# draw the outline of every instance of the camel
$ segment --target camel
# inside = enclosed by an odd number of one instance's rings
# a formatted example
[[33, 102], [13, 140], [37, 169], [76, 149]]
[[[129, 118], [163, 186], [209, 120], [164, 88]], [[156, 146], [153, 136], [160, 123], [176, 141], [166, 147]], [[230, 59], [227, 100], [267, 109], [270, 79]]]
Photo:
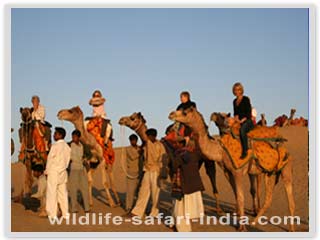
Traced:
[[[217, 139], [210, 139], [208, 136], [208, 131], [202, 115], [194, 108], [190, 108], [184, 111], [174, 111], [169, 114], [169, 119], [183, 123], [190, 127], [195, 132], [198, 134], [198, 143], [201, 151], [209, 160], [216, 161], [230, 177], [230, 182], [234, 192], [236, 197], [237, 205], [240, 217], [244, 216], [244, 201], [243, 182], [244, 178], [248, 173], [252, 175], [260, 175], [263, 173], [260, 167], [258, 167], [255, 161], [250, 161], [241, 168], [237, 169], [234, 167], [230, 158]], [[265, 201], [262, 208], [259, 211], [252, 224], [255, 225], [259, 219], [271, 205], [273, 191], [276, 181], [277, 174], [280, 174], [284, 184], [287, 195], [290, 215], [294, 216], [295, 205], [293, 193], [292, 181], [292, 161], [290, 157], [288, 161], [280, 173], [274, 174], [264, 174], [266, 192], [265, 197]], [[246, 231], [246, 226], [240, 223], [239, 231]], [[294, 226], [292, 223], [289, 228], [290, 231], [294, 231]]]
[[[93, 182], [93, 176], [94, 172], [99, 164], [101, 164], [102, 174], [102, 183], [105, 189], [106, 193], [107, 200], [110, 206], [113, 207], [117, 206], [121, 203], [114, 184], [114, 179], [112, 171], [112, 165], [107, 164], [104, 160], [103, 155], [103, 149], [98, 143], [93, 135], [86, 130], [86, 125], [84, 121], [83, 113], [79, 106], [77, 106], [70, 109], [64, 109], [59, 111], [57, 115], [59, 120], [65, 120], [73, 123], [74, 127], [80, 131], [81, 135], [80, 140], [84, 145], [89, 147], [92, 156], [90, 160], [89, 159], [90, 164], [90, 168], [88, 172], [89, 198], [89, 202], [90, 206], [93, 206], [92, 190]], [[110, 192], [110, 187], [113, 192], [117, 203], [115, 204]], [[107, 176], [110, 182], [110, 186], [107, 180]]]
[[291, 109], [289, 118], [284, 114], [281, 116], [277, 117], [274, 121], [274, 126], [284, 127], [287, 126], [308, 126], [308, 120], [302, 117], [298, 118], [294, 118], [295, 112], [296, 114], [296, 109]]
[[[143, 116], [140, 112], [136, 113], [136, 112], [131, 115], [122, 117], [119, 121], [119, 125], [126, 126], [135, 131], [140, 138], [143, 143], [147, 141], [148, 137], [145, 133], [147, 129], [146, 121]], [[213, 188], [213, 192], [216, 200], [216, 208], [215, 210], [219, 213], [223, 213], [222, 209], [220, 207], [219, 201], [218, 190], [216, 184], [216, 168], [215, 163], [205, 159], [204, 160], [206, 171], [206, 172], [211, 182]], [[170, 161], [173, 159], [173, 154], [172, 147], [169, 146], [168, 142], [162, 139], [161, 143], [163, 143]], [[169, 126], [167, 130], [169, 130], [171, 126]], [[203, 161], [201, 164], [202, 165]]]
[[21, 149], [18, 157], [19, 161], [23, 162], [26, 167], [26, 174], [24, 184], [23, 195], [28, 196], [31, 194], [31, 189], [33, 182], [32, 170], [35, 165], [38, 164], [45, 166], [47, 158], [48, 151], [46, 150], [45, 141], [43, 138], [51, 138], [51, 126], [48, 122], [45, 127], [38, 127], [36, 121], [32, 120], [32, 108], [24, 107], [26, 108], [20, 108], [21, 118], [22, 121], [21, 126], [19, 129], [19, 138], [21, 146]]

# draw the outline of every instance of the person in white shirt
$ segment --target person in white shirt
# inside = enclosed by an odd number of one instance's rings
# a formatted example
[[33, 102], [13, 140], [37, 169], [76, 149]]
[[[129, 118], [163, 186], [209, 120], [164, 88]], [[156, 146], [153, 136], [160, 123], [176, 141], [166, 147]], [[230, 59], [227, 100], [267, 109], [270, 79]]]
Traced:
[[142, 218], [145, 213], [145, 211], [151, 194], [152, 206], [151, 211], [149, 215], [153, 217], [157, 217], [159, 213], [159, 209], [158, 206], [160, 189], [158, 184], [158, 180], [160, 172], [162, 166], [162, 162], [166, 152], [162, 143], [156, 139], [157, 133], [156, 129], [149, 129], [145, 132], [149, 139], [146, 143], [144, 154], [145, 154], [144, 173], [138, 195], [138, 198], [134, 208], [132, 210], [127, 216], [129, 217], [136, 216]]
[[66, 170], [69, 164], [71, 152], [71, 150], [67, 143], [64, 140], [66, 133], [64, 129], [60, 127], [55, 127], [54, 138], [55, 142], [52, 146], [49, 153], [47, 161], [45, 173], [47, 176], [46, 204], [46, 210], [49, 218], [57, 218], [58, 202], [62, 213], [62, 217], [67, 218], [69, 217], [68, 206], [67, 180], [68, 176]]
[[34, 119], [36, 128], [38, 129], [40, 134], [43, 138], [45, 142], [46, 151], [49, 151], [49, 142], [51, 142], [51, 134], [50, 130], [46, 129], [45, 115], [46, 113], [45, 108], [44, 106], [40, 104], [40, 100], [39, 96], [35, 95], [33, 95], [31, 100], [33, 107], [32, 115], [32, 119], [33, 121]]
[[33, 167], [33, 175], [38, 181], [38, 188], [36, 193], [30, 196], [33, 198], [36, 198], [40, 200], [40, 204], [39, 215], [41, 217], [47, 217], [46, 208], [45, 210], [46, 196], [46, 188], [47, 182], [46, 177], [44, 173], [44, 166], [41, 164], [37, 164], [37, 165]]
[[44, 124], [45, 124], [45, 108], [44, 106], [40, 104], [40, 100], [39, 96], [34, 95], [33, 97], [32, 95], [32, 101], [31, 99], [33, 106], [32, 119], [35, 120], [37, 120]]

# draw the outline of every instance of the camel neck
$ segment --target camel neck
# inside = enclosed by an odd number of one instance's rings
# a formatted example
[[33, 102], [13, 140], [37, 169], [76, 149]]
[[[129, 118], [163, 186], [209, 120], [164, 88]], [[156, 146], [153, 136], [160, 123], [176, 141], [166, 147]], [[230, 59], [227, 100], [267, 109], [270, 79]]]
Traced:
[[198, 138], [197, 139], [199, 147], [203, 155], [207, 158], [211, 160], [218, 161], [222, 161], [222, 148], [219, 143], [215, 140], [209, 138], [209, 133], [205, 123], [204, 120], [198, 112], [199, 116], [195, 115], [194, 121], [194, 125], [195, 126], [191, 127], [194, 132], [198, 134]]
[[148, 138], [146, 134], [147, 126], [144, 124], [143, 123], [140, 127], [135, 130], [138, 135], [142, 141], [143, 142], [147, 142]]

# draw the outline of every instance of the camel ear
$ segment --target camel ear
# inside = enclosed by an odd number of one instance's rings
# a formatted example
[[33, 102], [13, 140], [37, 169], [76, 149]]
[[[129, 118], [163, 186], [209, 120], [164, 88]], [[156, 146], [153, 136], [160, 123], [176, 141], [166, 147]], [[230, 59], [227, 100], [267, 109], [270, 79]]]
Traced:
[[227, 115], [227, 117], [230, 117], [231, 115], [230, 111]]
[[141, 116], [141, 112], [138, 112], [137, 114], [140, 118]]
[[22, 113], [23, 109], [24, 108], [20, 107], [20, 113]]

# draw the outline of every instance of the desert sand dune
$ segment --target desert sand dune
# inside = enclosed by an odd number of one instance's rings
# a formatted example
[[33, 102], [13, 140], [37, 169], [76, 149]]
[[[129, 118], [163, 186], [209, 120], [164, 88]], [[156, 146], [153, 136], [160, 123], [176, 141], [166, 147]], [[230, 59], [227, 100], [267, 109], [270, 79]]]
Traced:
[[[294, 193], [296, 205], [296, 216], [300, 216], [301, 224], [296, 227], [296, 231], [308, 231], [309, 227], [308, 217], [309, 215], [308, 192], [309, 187], [308, 178], [308, 128], [302, 127], [292, 126], [281, 128], [281, 134], [289, 140], [285, 144], [293, 158]], [[102, 225], [76, 226], [70, 225], [52, 226], [46, 218], [39, 218], [36, 213], [29, 210], [25, 210], [23, 204], [11, 202], [11, 232], [20, 232], [73, 231], [82, 232], [93, 231], [91, 232], [128, 231], [171, 231], [163, 224], [152, 226], [141, 225], [137, 226], [127, 223], [118, 226], [114, 225]], [[125, 213], [123, 209], [119, 207], [115, 208], [110, 208], [106, 203], [104, 191], [100, 178], [101, 176], [99, 168], [94, 177], [94, 203], [93, 212], [98, 213], [106, 213], [111, 212], [114, 216], [118, 215], [120, 216]], [[232, 214], [235, 210], [235, 200], [231, 188], [219, 167], [218, 166], [217, 177], [218, 187], [223, 210]], [[279, 216], [281, 217], [289, 215], [286, 195], [281, 180], [275, 188], [272, 205], [264, 216]], [[22, 189], [25, 171], [23, 164], [14, 162], [11, 166], [11, 197], [19, 195]], [[113, 170], [115, 173], [115, 183], [121, 199], [124, 203], [126, 187], [126, 177], [124, 172], [121, 167], [121, 148], [116, 148], [116, 161]], [[208, 177], [206, 176], [204, 166], [201, 169], [201, 175], [206, 189], [203, 193], [206, 214], [212, 216], [216, 214], [213, 209], [215, 205], [210, 182]], [[163, 182], [160, 197], [160, 211], [166, 215], [170, 214], [171, 207], [170, 188], [169, 182]], [[235, 227], [231, 225], [201, 225], [197, 223], [193, 225], [193, 231], [199, 231], [214, 232], [218, 231], [225, 232], [236, 231]], [[267, 231], [278, 232], [287, 231], [288, 226], [282, 225], [276, 226], [269, 224], [265, 226], [248, 227], [248, 231]], [[252, 204], [249, 189], [249, 181], [247, 178], [244, 183], [245, 189], [245, 200], [246, 214], [253, 220], [251, 209]], [[80, 215], [85, 213], [79, 211]], [[315, 159], [310, 159], [310, 161], [315, 161]], [[124, 158], [122, 163], [125, 164]]]

